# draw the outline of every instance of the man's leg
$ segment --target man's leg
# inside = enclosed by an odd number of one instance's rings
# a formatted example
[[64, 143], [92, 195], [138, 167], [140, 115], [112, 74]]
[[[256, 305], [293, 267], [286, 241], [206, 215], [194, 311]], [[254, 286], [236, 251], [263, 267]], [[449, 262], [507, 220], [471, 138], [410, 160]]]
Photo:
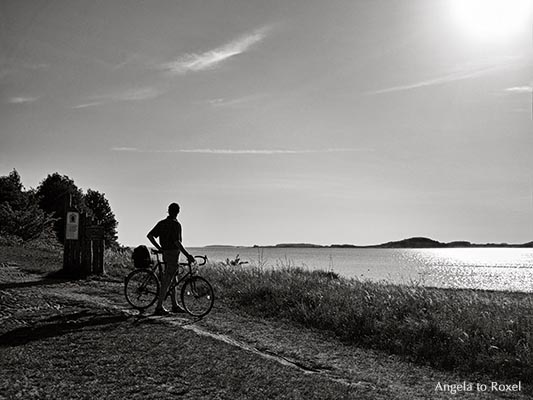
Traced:
[[[162, 278], [160, 295], [156, 306], [156, 310], [163, 309], [163, 303], [165, 299], [173, 277], [178, 266], [179, 250], [164, 250], [163, 253], [163, 260], [165, 263], [165, 270]], [[171, 294], [171, 298], [173, 306], [174, 306], [176, 302], [176, 297], [174, 289]]]

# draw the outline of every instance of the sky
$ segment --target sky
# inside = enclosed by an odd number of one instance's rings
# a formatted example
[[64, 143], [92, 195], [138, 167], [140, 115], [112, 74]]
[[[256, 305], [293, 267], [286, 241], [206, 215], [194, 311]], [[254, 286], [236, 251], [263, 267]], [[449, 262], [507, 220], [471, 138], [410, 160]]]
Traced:
[[185, 247], [214, 244], [265, 245], [287, 242], [373, 244], [417, 236], [449, 241], [526, 243], [533, 240], [533, 137], [532, 104], [533, 38], [531, 0], [226, 0], [222, 1], [40, 0], [2, 0], [0, 8], [0, 176], [17, 169], [26, 188], [35, 188], [51, 172], [67, 175], [81, 188], [104, 192], [118, 220], [119, 241], [126, 245], [147, 244], [146, 234], [166, 213], [168, 203], [180, 203]]

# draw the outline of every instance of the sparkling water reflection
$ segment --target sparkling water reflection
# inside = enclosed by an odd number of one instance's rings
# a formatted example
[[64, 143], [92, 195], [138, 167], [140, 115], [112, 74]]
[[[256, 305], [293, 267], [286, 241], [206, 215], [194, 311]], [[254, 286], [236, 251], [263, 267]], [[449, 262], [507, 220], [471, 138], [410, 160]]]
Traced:
[[337, 249], [321, 248], [317, 249], [263, 248], [223, 248], [201, 248], [193, 249], [194, 253], [205, 254], [212, 260], [234, 259], [237, 254], [252, 265], [265, 261], [266, 265], [275, 267], [289, 263], [294, 266], [302, 266], [311, 270], [317, 269], [334, 270], [345, 277], [395, 283], [454, 288], [463, 288], [533, 292], [533, 249], [502, 248], [392, 249]]
[[529, 249], [469, 248], [471, 249], [425, 249], [409, 250], [404, 254], [411, 263], [417, 265], [424, 285], [443, 287], [485, 289], [533, 292], [533, 251]]

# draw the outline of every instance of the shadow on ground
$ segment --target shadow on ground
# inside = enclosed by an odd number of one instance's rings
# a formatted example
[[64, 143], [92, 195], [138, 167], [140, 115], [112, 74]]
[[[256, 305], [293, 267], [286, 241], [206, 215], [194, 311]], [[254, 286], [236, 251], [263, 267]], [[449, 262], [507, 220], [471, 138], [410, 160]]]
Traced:
[[5, 333], [0, 336], [0, 347], [13, 347], [22, 345], [39, 340], [59, 336], [80, 330], [89, 327], [100, 327], [107, 326], [112, 327], [112, 325], [125, 321], [129, 318], [126, 314], [104, 314], [92, 311], [85, 310], [80, 312], [55, 316], [38, 321], [30, 327], [21, 327]]
[[33, 287], [53, 285], [66, 282], [69, 280], [63, 279], [44, 279], [40, 279], [40, 280], [20, 282], [14, 282], [0, 283], [0, 290], [15, 289], [20, 288]]

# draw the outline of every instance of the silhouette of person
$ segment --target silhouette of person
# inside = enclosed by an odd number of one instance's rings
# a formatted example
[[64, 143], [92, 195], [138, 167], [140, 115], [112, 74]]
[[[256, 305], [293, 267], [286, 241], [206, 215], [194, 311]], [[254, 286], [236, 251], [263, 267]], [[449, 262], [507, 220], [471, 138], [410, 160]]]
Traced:
[[[194, 263], [194, 257], [188, 253], [182, 244], [182, 229], [181, 225], [177, 220], [177, 216], [180, 211], [180, 206], [176, 203], [171, 203], [168, 208], [168, 217], [158, 222], [154, 227], [147, 235], [148, 239], [158, 250], [162, 252], [163, 260], [165, 263], [165, 270], [162, 277], [160, 296], [159, 296], [155, 311], [155, 315], [168, 315], [168, 311], [164, 309], [163, 304], [172, 279], [178, 267], [179, 256], [181, 251], [186, 257], [189, 263]], [[176, 298], [176, 290], [171, 291], [172, 312], [181, 312], [185, 311], [178, 305]], [[155, 240], [159, 238], [159, 243]]]

